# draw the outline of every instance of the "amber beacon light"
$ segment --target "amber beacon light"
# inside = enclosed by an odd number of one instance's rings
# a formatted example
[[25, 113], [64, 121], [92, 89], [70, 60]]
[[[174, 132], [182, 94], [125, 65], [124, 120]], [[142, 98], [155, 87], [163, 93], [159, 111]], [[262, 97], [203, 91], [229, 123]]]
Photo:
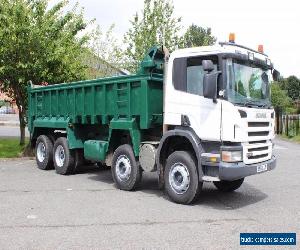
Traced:
[[235, 33], [230, 33], [229, 36], [229, 42], [231, 43], [235, 43]]
[[264, 50], [263, 45], [258, 45], [258, 52], [263, 53], [264, 53]]

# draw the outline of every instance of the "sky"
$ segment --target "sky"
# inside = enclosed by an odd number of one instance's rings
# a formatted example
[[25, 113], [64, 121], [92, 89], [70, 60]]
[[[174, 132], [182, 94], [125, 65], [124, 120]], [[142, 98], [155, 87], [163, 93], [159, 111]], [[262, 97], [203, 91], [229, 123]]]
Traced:
[[[265, 53], [268, 54], [275, 66], [281, 73], [285, 77], [292, 75], [300, 76], [300, 3], [296, 0], [253, 0], [249, 1], [235, 0], [173, 0], [175, 8], [175, 15], [182, 18], [182, 25], [184, 30], [193, 23], [203, 27], [210, 27], [214, 36], [220, 41], [227, 41], [230, 32], [234, 32], [236, 37], [236, 43], [257, 49], [258, 44], [263, 44]], [[124, 34], [130, 27], [130, 21], [136, 12], [140, 12], [143, 7], [143, 0], [70, 0], [70, 4], [73, 5], [78, 2], [80, 6], [84, 8], [85, 17], [90, 20], [95, 18], [100, 27], [105, 31], [113, 22], [115, 25], [115, 32], [116, 36], [121, 42]], [[54, 4], [56, 0], [51, 0]]]

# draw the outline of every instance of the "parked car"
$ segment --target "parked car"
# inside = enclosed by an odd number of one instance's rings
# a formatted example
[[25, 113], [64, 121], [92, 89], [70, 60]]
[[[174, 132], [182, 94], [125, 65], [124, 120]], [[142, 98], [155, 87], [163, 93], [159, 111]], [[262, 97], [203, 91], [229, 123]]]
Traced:
[[15, 114], [16, 113], [14, 109], [8, 106], [2, 106], [0, 109], [0, 114]]

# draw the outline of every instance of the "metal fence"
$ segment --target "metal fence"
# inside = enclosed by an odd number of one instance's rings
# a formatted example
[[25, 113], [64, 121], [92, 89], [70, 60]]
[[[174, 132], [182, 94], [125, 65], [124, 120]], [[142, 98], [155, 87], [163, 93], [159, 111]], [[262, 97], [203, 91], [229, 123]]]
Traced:
[[287, 136], [295, 136], [300, 134], [300, 115], [281, 115], [283, 116], [279, 117], [279, 121], [277, 123], [277, 130], [276, 128], [277, 133], [286, 135]]

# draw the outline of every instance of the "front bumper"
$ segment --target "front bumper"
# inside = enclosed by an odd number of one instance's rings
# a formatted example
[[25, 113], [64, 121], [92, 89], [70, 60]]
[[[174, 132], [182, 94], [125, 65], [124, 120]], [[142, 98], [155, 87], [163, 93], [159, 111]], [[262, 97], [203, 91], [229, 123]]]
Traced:
[[[219, 165], [219, 178], [220, 180], [224, 180], [231, 181], [243, 178], [248, 176], [262, 173], [273, 170], [276, 166], [276, 156], [271, 156], [273, 157], [269, 160], [262, 162], [254, 164], [248, 165], [242, 162], [236, 163], [230, 163], [220, 162]], [[262, 172], [258, 172], [257, 170], [259, 166], [263, 166], [261, 165], [267, 165], [267, 169], [266, 170]]]

